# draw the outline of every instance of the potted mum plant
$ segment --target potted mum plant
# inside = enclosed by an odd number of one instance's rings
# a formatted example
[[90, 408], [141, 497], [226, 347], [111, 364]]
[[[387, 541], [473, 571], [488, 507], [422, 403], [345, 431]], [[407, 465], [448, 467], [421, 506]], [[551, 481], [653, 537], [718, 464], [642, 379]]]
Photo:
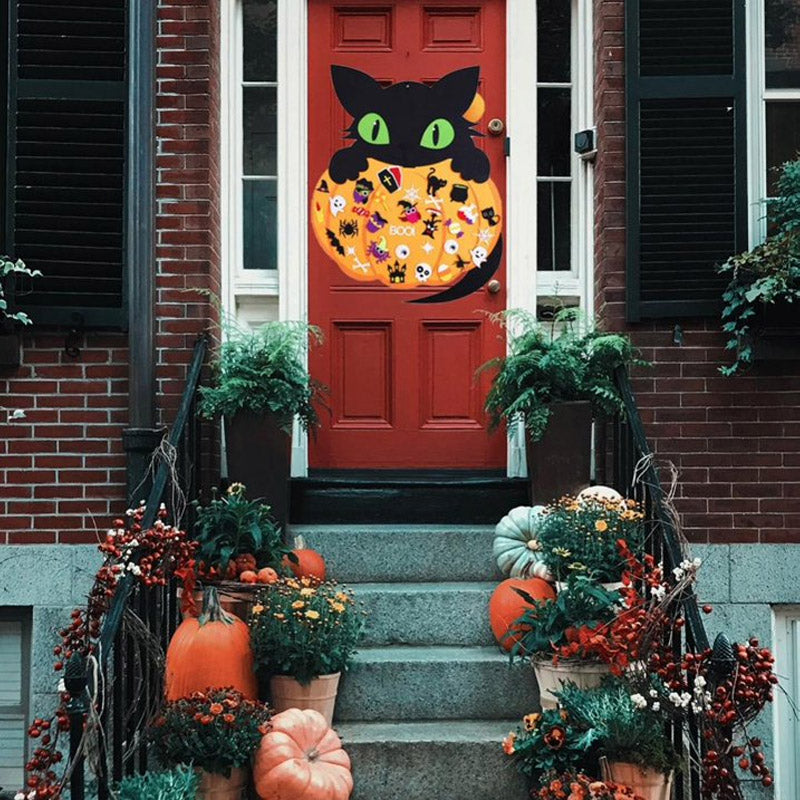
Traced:
[[21, 311], [11, 309], [9, 297], [13, 298], [18, 283], [21, 279], [39, 277], [42, 273], [38, 270], [30, 270], [21, 260], [13, 261], [6, 256], [0, 256], [0, 367], [15, 367], [20, 365], [20, 340], [18, 332], [19, 326], [31, 325], [31, 319], [27, 314]]
[[530, 659], [538, 681], [542, 708], [556, 708], [556, 695], [562, 683], [571, 681], [582, 687], [597, 686], [610, 671], [608, 663], [602, 659], [606, 649], [608, 624], [615, 618], [618, 605], [622, 599], [619, 591], [610, 591], [584, 575], [573, 573], [554, 600], [536, 600], [520, 589], [516, 590], [530, 605], [509, 629], [518, 637], [510, 651], [511, 660], [522, 657]]
[[[559, 705], [564, 709], [577, 729], [585, 733], [585, 741], [591, 742], [598, 755], [608, 762], [611, 777], [616, 781], [629, 785], [645, 800], [670, 800], [673, 774], [680, 765], [680, 759], [668, 737], [659, 702], [650, 702], [622, 679], [608, 678], [599, 688], [582, 689], [571, 683], [566, 683], [558, 694]], [[660, 691], [654, 687], [650, 692], [657, 698]]]
[[621, 588], [621, 582], [627, 563], [620, 552], [618, 542], [625, 541], [632, 552], [641, 555], [645, 540], [644, 514], [636, 500], [619, 500], [583, 493], [577, 497], [566, 496], [546, 507], [539, 517], [537, 531], [540, 558], [561, 589], [571, 574], [585, 575], [613, 590]]
[[198, 770], [199, 788], [197, 795], [199, 800], [241, 800], [246, 786], [248, 770], [254, 753], [262, 738], [269, 730], [270, 710], [266, 705], [247, 699], [239, 692], [229, 689], [209, 689], [167, 704], [151, 728], [151, 738], [156, 748], [160, 762], [167, 766], [190, 764]]
[[485, 364], [480, 370], [497, 369], [485, 404], [493, 428], [522, 419], [526, 430], [527, 451], [532, 501], [547, 502], [566, 493], [576, 493], [588, 484], [590, 471], [591, 429], [593, 417], [624, 413], [623, 404], [612, 378], [617, 367], [641, 363], [629, 338], [622, 334], [580, 329], [574, 309], [566, 309], [556, 315], [552, 326], [542, 326], [533, 314], [522, 310], [511, 310], [495, 316], [495, 320], [507, 327], [509, 334], [508, 355]]
[[250, 617], [251, 639], [258, 674], [261, 679], [269, 678], [271, 703], [278, 712], [292, 707], [318, 710], [331, 725], [340, 675], [350, 665], [363, 631], [363, 615], [356, 605], [351, 592], [332, 582], [318, 582], [308, 577], [283, 579], [258, 595]]
[[309, 343], [322, 340], [318, 329], [303, 322], [273, 321], [251, 331], [231, 323], [226, 326], [225, 336], [212, 363], [214, 374], [213, 386], [201, 388], [200, 414], [208, 419], [222, 414], [225, 428], [228, 478], [245, 483], [253, 496], [263, 499], [272, 509], [273, 516], [280, 525], [285, 525], [288, 517], [292, 430], [294, 419], [305, 430], [313, 430], [319, 421], [314, 405], [321, 397], [322, 387], [310, 377], [306, 364]]
[[733, 256], [720, 266], [720, 272], [730, 280], [723, 294], [725, 306], [722, 313], [723, 330], [728, 334], [727, 349], [735, 353], [735, 362], [720, 369], [722, 373], [729, 376], [742, 372], [756, 360], [797, 358], [797, 344], [800, 333], [797, 310], [800, 299], [800, 159], [783, 164], [777, 183], [777, 196], [766, 202], [771, 231], [764, 242], [747, 251]]
[[[218, 586], [222, 607], [243, 618], [247, 618], [255, 588], [259, 585], [274, 583], [283, 569], [283, 560], [292, 550], [284, 542], [281, 530], [272, 517], [270, 507], [257, 500], [248, 500], [246, 485], [237, 482], [230, 485], [222, 497], [216, 497], [204, 506], [195, 500], [196, 516], [193, 539], [199, 544], [196, 553], [197, 575], [203, 584], [213, 583]], [[187, 596], [183, 604], [187, 612], [196, 615], [197, 601], [203, 591], [198, 587], [191, 597]]]

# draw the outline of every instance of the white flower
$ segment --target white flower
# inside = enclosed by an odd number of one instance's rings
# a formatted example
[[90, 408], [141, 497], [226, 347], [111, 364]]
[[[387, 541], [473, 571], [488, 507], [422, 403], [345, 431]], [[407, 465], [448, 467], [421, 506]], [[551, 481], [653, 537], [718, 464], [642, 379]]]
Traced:
[[650, 697], [654, 699], [658, 697], [658, 692], [656, 689], [650, 688], [649, 693]]
[[636, 708], [641, 710], [647, 707], [647, 700], [640, 694], [637, 693], [630, 696], [631, 701]]
[[699, 557], [695, 557], [693, 560], [692, 564], [695, 569], [697, 569], [701, 566], [702, 562], [702, 561]]
[[668, 698], [676, 707], [681, 705], [681, 699], [680, 695], [673, 691], [669, 694]]
[[707, 683], [705, 679], [702, 675], [698, 675], [695, 679], [695, 686], [701, 689], [705, 687]]
[[59, 680], [58, 685], [58, 692], [66, 692], [66, 686], [65, 681], [63, 678]]
[[681, 695], [681, 704], [684, 708], [688, 706], [692, 699], [691, 695], [687, 692], [683, 692]]
[[654, 702], [652, 706], [652, 711], [656, 712], [660, 711], [660, 706], [661, 708], [660, 702]]
[[134, 548], [139, 546], [139, 544], [138, 540], [139, 539], [133, 538], [129, 544], [129, 547]]
[[159, 506], [159, 510], [166, 510], [166, 505], [163, 501]]
[[691, 705], [691, 708], [694, 714], [698, 714], [702, 711], [702, 707], [696, 703], [693, 702]]
[[25, 794], [21, 792], [19, 792], [15, 795], [14, 800], [25, 800]]
[[135, 513], [133, 509], [132, 508], [128, 508], [125, 512], [125, 515], [129, 517], [132, 517], [134, 514]]
[[679, 581], [683, 579], [685, 573], [683, 568], [680, 566], [673, 569], [673, 575], [676, 581]]
[[651, 593], [654, 598], [659, 602], [663, 602], [666, 595], [667, 589], [666, 585], [660, 584], [662, 585], [655, 586], [651, 588]]

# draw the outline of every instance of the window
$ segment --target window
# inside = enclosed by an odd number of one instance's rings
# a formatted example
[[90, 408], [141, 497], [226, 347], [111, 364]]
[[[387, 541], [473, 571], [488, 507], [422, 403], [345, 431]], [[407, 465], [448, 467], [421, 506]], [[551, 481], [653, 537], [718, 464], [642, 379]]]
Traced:
[[537, 67], [536, 84], [537, 106], [537, 292], [540, 298], [557, 297], [556, 305], [582, 301], [588, 309], [591, 302], [592, 225], [592, 164], [578, 157], [573, 150], [574, 133], [592, 127], [593, 111], [593, 77], [590, 3], [586, 0], [574, 0], [570, 4], [559, 0], [537, 0]]
[[774, 725], [776, 744], [776, 797], [795, 798], [800, 796], [800, 754], [797, 749], [797, 744], [800, 740], [800, 722], [796, 708], [800, 700], [800, 607], [777, 608], [774, 619], [775, 643], [775, 654], [781, 680], [781, 690], [776, 692], [775, 721]]
[[231, 289], [238, 305], [248, 296], [277, 294], [278, 285], [277, 262], [278, 213], [277, 208], [277, 0], [237, 0], [231, 7], [232, 42], [226, 86], [229, 95], [227, 99], [228, 139], [226, 177], [230, 182], [228, 193], [230, 207], [225, 224], [227, 271], [232, 280]]
[[16, 789], [24, 784], [24, 766], [26, 758], [27, 703], [30, 647], [28, 615], [15, 609], [0, 609], [0, 787], [7, 789]]

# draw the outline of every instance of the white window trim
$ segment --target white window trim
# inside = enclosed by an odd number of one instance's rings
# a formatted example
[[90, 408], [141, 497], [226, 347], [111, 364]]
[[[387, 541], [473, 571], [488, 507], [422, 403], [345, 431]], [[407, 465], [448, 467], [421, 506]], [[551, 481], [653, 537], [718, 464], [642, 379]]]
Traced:
[[775, 797], [786, 798], [800, 798], [800, 754], [797, 749], [797, 743], [800, 739], [800, 722], [792, 705], [800, 700], [800, 606], [776, 606], [773, 610], [773, 637], [777, 668], [783, 689], [776, 692], [773, 720], [773, 734], [775, 746]]
[[749, 246], [753, 247], [764, 241], [767, 232], [766, 211], [763, 200], [767, 197], [766, 145], [766, 102], [786, 100], [800, 103], [800, 89], [766, 89], [765, 14], [765, 0], [751, 0], [748, 4], [747, 33], [747, 76], [748, 154]]
[[[537, 276], [538, 296], [578, 297], [584, 313], [589, 320], [593, 314], [594, 248], [594, 168], [592, 162], [581, 158], [575, 153], [570, 140], [571, 174], [571, 212], [570, 251], [571, 269], [560, 271], [540, 271]], [[571, 49], [571, 134], [594, 127], [593, 7], [591, 0], [572, 0]], [[524, 11], [528, 17], [536, 3], [531, 3]], [[535, 231], [536, 218], [527, 222]], [[536, 30], [534, 25], [532, 41], [536, 41]], [[534, 171], [539, 166], [534, 161]], [[536, 63], [532, 74], [536, 75]]]
[[[278, 256], [277, 287], [243, 282], [231, 265], [242, 263], [236, 232], [241, 213], [237, 206], [236, 159], [240, 157], [236, 126], [222, 124], [222, 172], [223, 304], [230, 312], [235, 310], [237, 298], [245, 294], [279, 295], [279, 319], [308, 319], [308, 178], [307, 57], [308, 19], [306, 2], [278, 2], [278, 191]], [[536, 197], [536, 149], [524, 140], [536, 127], [536, 83], [517, 79], [520, 75], [536, 75], [536, 28], [535, 5], [528, 0], [506, 0], [507, 129], [512, 140], [506, 173], [507, 184], [505, 237], [506, 251], [507, 306], [535, 311], [537, 294], [543, 293], [537, 283], [545, 273], [537, 273], [536, 214], [531, 212], [530, 197]], [[579, 232], [574, 252], [581, 271], [568, 286], [560, 281], [559, 293], [580, 295], [583, 307], [591, 312], [593, 276], [592, 261], [593, 252], [592, 167], [581, 161], [576, 185], [579, 196], [572, 228]], [[241, 69], [241, 7], [238, 0], [224, 0], [222, 18], [222, 121], [241, 119], [239, 93]], [[575, 0], [583, 24], [577, 26], [577, 65], [573, 83], [580, 91], [573, 91], [574, 119], [579, 129], [592, 127], [593, 95], [591, 0]], [[308, 468], [308, 441], [299, 426], [295, 426], [292, 465], [292, 476], [306, 476]], [[510, 442], [508, 458], [509, 475], [524, 473], [524, 450]]]

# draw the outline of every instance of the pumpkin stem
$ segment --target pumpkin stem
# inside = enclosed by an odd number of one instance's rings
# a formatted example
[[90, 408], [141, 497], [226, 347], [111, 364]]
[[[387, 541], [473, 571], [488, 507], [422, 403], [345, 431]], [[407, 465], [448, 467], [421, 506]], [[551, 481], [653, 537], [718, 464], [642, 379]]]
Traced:
[[313, 762], [320, 757], [320, 753], [317, 748], [314, 748], [308, 752], [306, 756], [309, 762]]
[[305, 541], [303, 535], [298, 535], [294, 537], [294, 548], [297, 550], [301, 550], [305, 549]]
[[217, 587], [205, 586], [203, 593], [203, 607], [202, 612], [198, 619], [199, 625], [202, 626], [210, 622], [222, 622], [226, 624], [232, 624], [235, 619], [221, 608]]

